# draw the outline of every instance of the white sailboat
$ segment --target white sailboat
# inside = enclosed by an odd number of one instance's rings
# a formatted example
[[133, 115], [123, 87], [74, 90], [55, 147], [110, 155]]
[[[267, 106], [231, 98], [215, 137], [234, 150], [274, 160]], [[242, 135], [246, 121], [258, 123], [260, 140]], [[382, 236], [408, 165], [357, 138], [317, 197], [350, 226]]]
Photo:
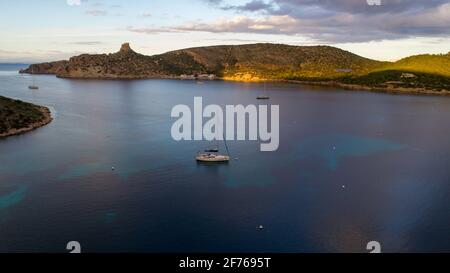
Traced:
[[196, 158], [197, 162], [229, 162], [230, 160], [230, 156], [228, 146], [226, 141], [225, 134], [224, 133], [223, 137], [227, 153], [227, 155], [223, 155], [219, 154], [220, 150], [219, 149], [219, 145], [205, 149], [203, 152], [198, 152]]
[[230, 156], [228, 146], [225, 138], [224, 136], [224, 141], [227, 153], [228, 154], [224, 155], [219, 154], [220, 150], [218, 145], [217, 148], [209, 148], [203, 151], [204, 152], [199, 152], [197, 153], [196, 160], [200, 162], [229, 162], [230, 160]]
[[196, 158], [197, 161], [202, 162], [228, 162], [230, 161], [230, 157], [226, 155], [222, 155], [213, 153], [199, 153]]
[[36, 85], [35, 84], [34, 77], [32, 76], [33, 83], [31, 83], [33, 84], [27, 87], [31, 90], [37, 90], [40, 88]]

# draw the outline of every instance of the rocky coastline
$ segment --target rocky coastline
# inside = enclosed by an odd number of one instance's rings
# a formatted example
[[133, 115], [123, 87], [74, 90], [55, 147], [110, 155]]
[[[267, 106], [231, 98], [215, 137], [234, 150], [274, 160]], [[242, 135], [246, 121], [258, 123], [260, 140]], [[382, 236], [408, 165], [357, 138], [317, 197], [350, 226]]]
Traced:
[[51, 113], [51, 112], [47, 107], [41, 106], [36, 106], [38, 110], [42, 113], [43, 117], [43, 119], [37, 122], [34, 122], [29, 124], [25, 127], [16, 129], [9, 129], [9, 130], [5, 132], [0, 134], [0, 138], [4, 138], [16, 135], [24, 134], [25, 133], [35, 130], [48, 124], [53, 120]]

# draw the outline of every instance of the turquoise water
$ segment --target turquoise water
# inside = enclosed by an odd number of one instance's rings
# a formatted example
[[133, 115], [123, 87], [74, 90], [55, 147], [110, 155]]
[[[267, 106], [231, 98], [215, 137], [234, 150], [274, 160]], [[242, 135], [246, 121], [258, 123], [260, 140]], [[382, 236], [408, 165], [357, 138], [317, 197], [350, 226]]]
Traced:
[[[450, 132], [450, 98], [383, 94], [348, 91], [289, 84], [267, 84], [267, 90], [260, 84], [217, 82], [196, 83], [192, 81], [156, 80], [123, 81], [67, 80], [49, 76], [17, 75], [18, 66], [0, 66], [0, 95], [49, 106], [55, 119], [50, 125], [27, 134], [0, 140], [0, 252], [65, 252], [66, 242], [77, 240], [86, 252], [365, 252], [367, 242], [377, 240], [387, 252], [450, 251], [450, 204], [450, 147], [448, 139]], [[280, 105], [280, 148], [277, 152], [262, 153], [258, 142], [229, 142], [232, 158], [240, 159], [224, 165], [205, 165], [196, 163], [194, 157], [197, 151], [212, 144], [205, 142], [174, 142], [170, 135], [172, 107], [178, 104], [192, 105], [194, 96], [202, 96], [205, 104], [246, 104], [270, 103]], [[271, 101], [257, 101], [256, 96], [269, 93]], [[41, 87], [39, 91], [31, 91], [26, 87], [33, 82]], [[262, 232], [255, 229], [259, 224], [267, 227]]]
[[0, 210], [9, 208], [9, 207], [13, 206], [18, 203], [20, 203], [23, 199], [27, 191], [27, 186], [25, 185], [18, 185], [16, 190], [13, 191], [0, 197]]

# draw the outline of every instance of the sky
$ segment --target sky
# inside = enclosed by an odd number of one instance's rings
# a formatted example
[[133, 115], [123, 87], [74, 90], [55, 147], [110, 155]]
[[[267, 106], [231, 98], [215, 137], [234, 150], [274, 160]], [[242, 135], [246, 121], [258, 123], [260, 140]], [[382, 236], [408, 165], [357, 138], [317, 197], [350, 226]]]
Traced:
[[393, 61], [412, 55], [428, 53], [437, 54], [450, 52], [450, 0], [242, 0], [135, 0], [131, 1], [111, 0], [1, 0], [0, 5], [0, 62], [22, 62], [27, 63], [60, 60], [84, 53], [109, 53], [118, 51], [122, 43], [129, 42], [134, 50], [142, 54], [151, 55], [188, 47], [228, 44], [244, 44], [262, 42], [298, 45], [328, 45], [335, 46], [372, 59]]

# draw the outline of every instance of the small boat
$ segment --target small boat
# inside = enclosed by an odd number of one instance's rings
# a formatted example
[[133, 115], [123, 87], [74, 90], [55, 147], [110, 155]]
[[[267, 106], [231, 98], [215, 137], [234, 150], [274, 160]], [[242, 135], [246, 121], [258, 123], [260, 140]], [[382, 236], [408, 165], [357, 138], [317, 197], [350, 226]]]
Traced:
[[225, 155], [221, 155], [210, 153], [201, 153], [197, 154], [196, 160], [200, 162], [228, 162], [230, 161], [230, 157]]
[[271, 98], [268, 96], [258, 96], [257, 99], [260, 100], [267, 100]]
[[[261, 95], [256, 98], [259, 100], [267, 100], [271, 98], [267, 95]], [[266, 81], [264, 81], [264, 94], [266, 91]]]
[[34, 85], [30, 85], [28, 88], [31, 90], [37, 90], [40, 88], [38, 86]]

